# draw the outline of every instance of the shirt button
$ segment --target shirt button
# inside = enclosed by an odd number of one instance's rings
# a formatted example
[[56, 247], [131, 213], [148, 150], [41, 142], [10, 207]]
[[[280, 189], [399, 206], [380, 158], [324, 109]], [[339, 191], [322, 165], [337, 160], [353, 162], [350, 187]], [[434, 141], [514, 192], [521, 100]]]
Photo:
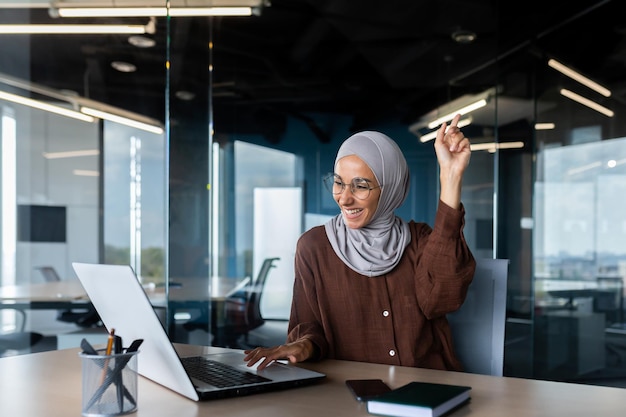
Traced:
[[396, 355], [395, 349], [394, 351], [393, 349], [389, 351], [389, 355], [393, 357], [394, 356]]
[[384, 310], [383, 313], [382, 313], [384, 317], [388, 317], [390, 313], [388, 312], [390, 311]]

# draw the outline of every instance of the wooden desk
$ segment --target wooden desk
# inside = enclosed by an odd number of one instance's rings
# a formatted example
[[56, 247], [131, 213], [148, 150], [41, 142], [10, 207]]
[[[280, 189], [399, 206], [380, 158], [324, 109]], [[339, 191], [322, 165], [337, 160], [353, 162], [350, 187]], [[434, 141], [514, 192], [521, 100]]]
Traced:
[[[196, 403], [174, 393], [144, 378], [139, 377], [138, 409], [136, 416], [158, 417], [163, 416], [191, 417], [196, 416], [311, 417], [321, 416], [344, 417], [369, 416], [364, 405], [355, 400], [344, 385], [346, 378], [381, 378], [394, 388], [414, 380], [467, 385], [472, 387], [472, 402], [450, 415], [456, 417], [470, 416], [493, 417], [552, 417], [556, 416], [587, 417], [594, 415], [605, 417], [622, 417], [626, 408], [626, 393], [624, 389], [534, 380], [469, 374], [343, 361], [328, 360], [318, 363], [310, 363], [301, 365], [327, 374], [326, 379], [314, 385], [243, 397]], [[57, 417], [80, 416], [81, 402], [81, 366], [77, 349], [64, 350], [10, 357], [0, 358], [0, 416]], [[176, 345], [182, 356], [223, 349], [212, 347]]]

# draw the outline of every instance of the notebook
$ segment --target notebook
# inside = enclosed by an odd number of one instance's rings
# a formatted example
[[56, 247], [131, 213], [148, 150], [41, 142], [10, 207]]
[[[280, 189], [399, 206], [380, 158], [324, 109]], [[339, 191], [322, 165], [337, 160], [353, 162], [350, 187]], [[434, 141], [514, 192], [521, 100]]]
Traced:
[[[143, 376], [192, 400], [199, 401], [245, 395], [281, 389], [292, 388], [316, 382], [325, 377], [324, 374], [302, 368], [286, 363], [276, 362], [259, 372], [253, 367], [247, 367], [243, 359], [243, 351], [236, 350], [190, 358], [182, 358], [178, 355], [141, 284], [130, 266], [80, 263], [72, 263], [73, 267], [81, 283], [107, 329], [115, 328], [115, 334], [123, 336], [125, 346], [135, 339], [144, 339], [138, 359], [138, 373]], [[214, 381], [222, 371], [225, 367], [235, 381], [227, 383]], [[202, 378], [211, 382], [202, 382]]]

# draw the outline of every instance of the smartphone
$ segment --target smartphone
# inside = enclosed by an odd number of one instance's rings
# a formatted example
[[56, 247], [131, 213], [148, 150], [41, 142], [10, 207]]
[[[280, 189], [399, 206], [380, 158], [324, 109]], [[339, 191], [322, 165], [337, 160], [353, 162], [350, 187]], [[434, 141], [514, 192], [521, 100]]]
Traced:
[[354, 396], [359, 401], [366, 401], [391, 390], [391, 389], [382, 379], [354, 379], [344, 381]]

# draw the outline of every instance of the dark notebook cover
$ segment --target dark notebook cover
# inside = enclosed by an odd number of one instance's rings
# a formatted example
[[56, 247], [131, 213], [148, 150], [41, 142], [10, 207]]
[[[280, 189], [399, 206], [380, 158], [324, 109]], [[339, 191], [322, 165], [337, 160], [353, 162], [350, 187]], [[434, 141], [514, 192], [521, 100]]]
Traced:
[[408, 384], [384, 394], [373, 400], [368, 401], [367, 408], [369, 413], [381, 415], [403, 417], [435, 417], [440, 416], [469, 400], [471, 387], [423, 382], [412, 382]]

